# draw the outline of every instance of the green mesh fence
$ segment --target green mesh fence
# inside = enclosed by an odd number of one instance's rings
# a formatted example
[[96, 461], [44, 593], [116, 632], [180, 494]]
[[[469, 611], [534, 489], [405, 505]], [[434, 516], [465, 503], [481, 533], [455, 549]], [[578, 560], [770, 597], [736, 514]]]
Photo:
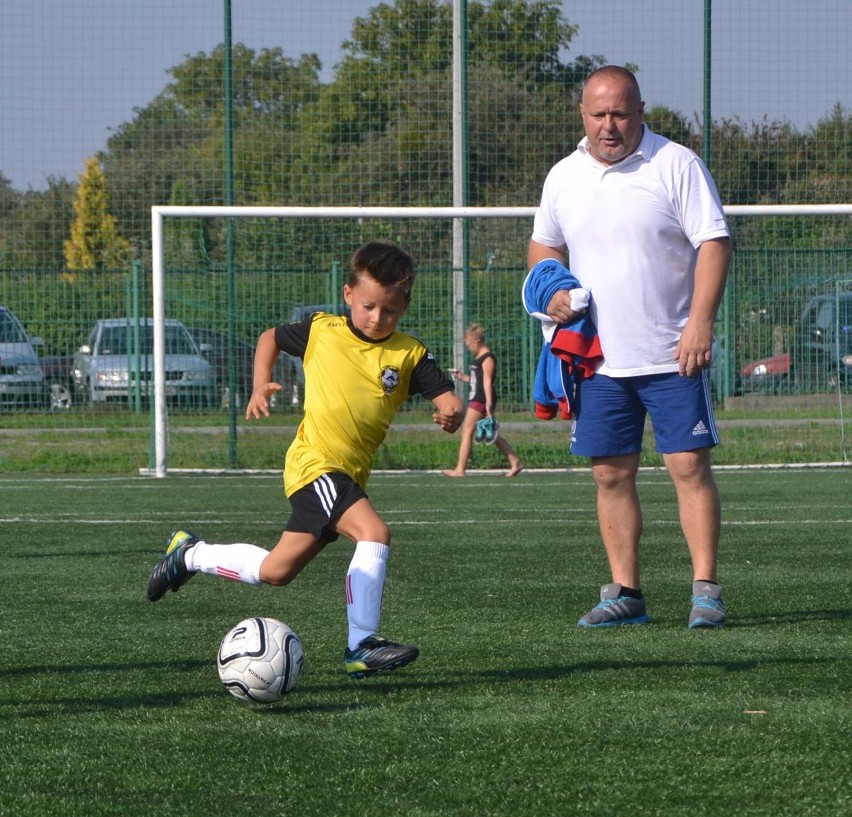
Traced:
[[[240, 3], [80, 3], [58, 7], [37, 0], [0, 9], [0, 52], [4, 81], [0, 104], [0, 302], [36, 341], [40, 373], [0, 360], [0, 468], [6, 471], [132, 471], [152, 465], [152, 423], [144, 358], [127, 354], [113, 372], [120, 388], [108, 401], [95, 400], [80, 347], [92, 345], [98, 320], [125, 318], [124, 333], [142, 333], [152, 309], [150, 207], [157, 204], [444, 206], [453, 204], [453, 5], [429, 0]], [[575, 102], [586, 73], [607, 61], [637, 69], [650, 127], [695, 149], [709, 162], [725, 204], [827, 204], [852, 202], [852, 117], [848, 84], [850, 24], [847, 0], [818, 0], [814, 3], [652, 0], [643, 3], [475, 2], [464, 3], [464, 200], [473, 206], [535, 206], [545, 173], [583, 136]], [[269, 423], [248, 425], [241, 418], [251, 346], [260, 332], [306, 305], [337, 305], [352, 249], [369, 237], [396, 238], [417, 256], [421, 275], [404, 328], [422, 337], [445, 366], [453, 365], [452, 230], [448, 220], [191, 220], [167, 222], [167, 315], [192, 331], [199, 353], [214, 368], [213, 390], [169, 406], [169, 467], [278, 467], [299, 417], [299, 372], [281, 365], [288, 389]], [[716, 462], [742, 464], [846, 461], [848, 412], [846, 299], [852, 244], [849, 216], [732, 217], [736, 250], [730, 283], [718, 324], [717, 415], [723, 438]], [[518, 303], [531, 220], [482, 220], [468, 222], [466, 315], [484, 325], [500, 361], [501, 420], [512, 443], [530, 466], [569, 466], [567, 423], [533, 421], [529, 396], [540, 336]], [[430, 428], [429, 406], [414, 402], [399, 419], [377, 461], [377, 467], [446, 467], [455, 460], [457, 440]], [[500, 467], [498, 453], [477, 447], [472, 467]], [[646, 462], [657, 463], [650, 438]], [[822, 334], [816, 347], [803, 339]]]

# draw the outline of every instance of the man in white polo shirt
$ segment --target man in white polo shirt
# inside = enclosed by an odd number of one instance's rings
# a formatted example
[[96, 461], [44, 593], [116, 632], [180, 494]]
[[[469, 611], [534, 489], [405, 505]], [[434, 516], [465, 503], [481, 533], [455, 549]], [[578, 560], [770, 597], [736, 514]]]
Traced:
[[[643, 520], [636, 487], [645, 418], [650, 415], [657, 447], [676, 488], [681, 523], [693, 564], [692, 603], [688, 626], [722, 628], [726, 617], [716, 573], [720, 525], [720, 502], [711, 467], [710, 449], [718, 444], [707, 374], [711, 361], [714, 319], [724, 291], [731, 252], [730, 238], [718, 192], [706, 166], [692, 151], [652, 132], [643, 123], [644, 105], [635, 75], [619, 66], [606, 66], [593, 72], [585, 82], [580, 110], [586, 134], [576, 150], [553, 167], [546, 178], [529, 248], [529, 268], [548, 258], [570, 266], [570, 272], [590, 294], [590, 316], [597, 328], [604, 359], [593, 377], [578, 384], [571, 452], [590, 457], [596, 486], [599, 524], [613, 580], [601, 588], [601, 602], [577, 622], [582, 628], [647, 623], [648, 615], [640, 584], [639, 543]], [[560, 290], [542, 307], [553, 322], [564, 324], [575, 318], [568, 291]]]

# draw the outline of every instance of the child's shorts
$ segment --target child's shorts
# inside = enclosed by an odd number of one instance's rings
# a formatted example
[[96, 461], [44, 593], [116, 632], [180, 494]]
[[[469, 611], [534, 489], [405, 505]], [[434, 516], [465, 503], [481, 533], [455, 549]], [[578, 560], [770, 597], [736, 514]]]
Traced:
[[347, 474], [340, 472], [331, 472], [321, 476], [289, 497], [292, 512], [285, 526], [285, 531], [312, 534], [321, 545], [336, 541], [340, 535], [329, 525], [337, 520], [354, 504], [367, 496], [362, 487]]
[[571, 452], [576, 455], [591, 457], [609, 457], [641, 452], [646, 416], [650, 416], [655, 437], [656, 449], [659, 453], [675, 453], [719, 445], [719, 439], [712, 409], [712, 396], [706, 371], [702, 371], [698, 377], [681, 376], [678, 372], [630, 377], [614, 378], [599, 374], [580, 383], [576, 400], [573, 406], [575, 418], [572, 434]]

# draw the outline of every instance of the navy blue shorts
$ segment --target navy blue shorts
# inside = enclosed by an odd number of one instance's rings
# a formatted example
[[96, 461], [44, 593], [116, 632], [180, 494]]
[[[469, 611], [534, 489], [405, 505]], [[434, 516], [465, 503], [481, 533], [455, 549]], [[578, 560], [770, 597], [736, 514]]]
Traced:
[[362, 487], [347, 474], [340, 472], [333, 472], [325, 474], [289, 497], [292, 512], [285, 526], [285, 531], [312, 534], [320, 544], [324, 545], [337, 540], [340, 535], [330, 526], [335, 522], [356, 502], [367, 496]]
[[641, 451], [646, 417], [650, 415], [657, 451], [661, 453], [675, 453], [718, 445], [719, 439], [712, 409], [712, 397], [707, 373], [703, 370], [698, 377], [681, 376], [678, 372], [634, 377], [614, 378], [599, 374], [580, 383], [576, 400], [572, 406], [575, 416], [571, 448], [573, 454], [590, 457], [607, 457], [634, 454]]

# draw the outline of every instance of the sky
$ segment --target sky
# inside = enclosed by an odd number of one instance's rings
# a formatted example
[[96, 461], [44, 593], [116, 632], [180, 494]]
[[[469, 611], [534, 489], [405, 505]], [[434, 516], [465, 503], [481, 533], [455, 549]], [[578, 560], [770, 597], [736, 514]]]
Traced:
[[[111, 133], [133, 118], [135, 108], [144, 108], [169, 82], [168, 70], [198, 52], [210, 53], [224, 38], [224, 0], [0, 0], [0, 170], [18, 190], [45, 190], [49, 176], [73, 180], [83, 170], [86, 158], [104, 148]], [[802, 129], [815, 124], [837, 104], [852, 110], [852, 2], [848, 0], [712, 0], [712, 117], [757, 121], [788, 121]], [[665, 104], [692, 119], [703, 111], [703, 0], [564, 0], [564, 17], [580, 27], [566, 58], [599, 53], [612, 63], [634, 62], [647, 105]], [[256, 49], [280, 47], [288, 58], [314, 51], [323, 62], [323, 80], [329, 81], [355, 17], [365, 15], [379, 0], [231, 0], [232, 40]]]

